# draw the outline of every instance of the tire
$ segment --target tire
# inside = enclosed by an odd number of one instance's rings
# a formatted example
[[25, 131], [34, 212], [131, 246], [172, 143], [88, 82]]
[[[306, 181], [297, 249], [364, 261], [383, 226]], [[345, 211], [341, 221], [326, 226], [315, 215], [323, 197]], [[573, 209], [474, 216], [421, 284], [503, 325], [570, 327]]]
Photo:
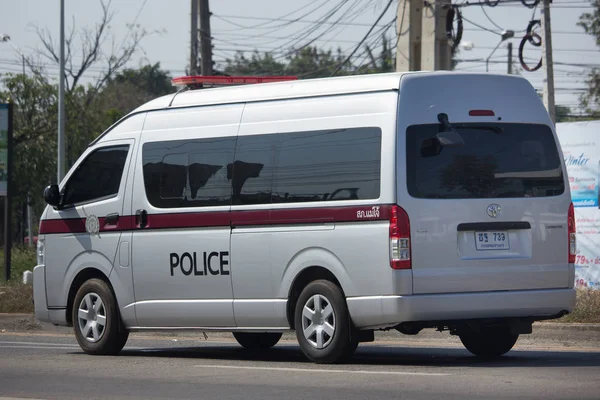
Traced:
[[485, 358], [497, 358], [509, 352], [514, 346], [518, 339], [519, 334], [511, 334], [510, 329], [507, 327], [497, 328], [483, 328], [478, 332], [470, 331], [459, 333], [459, 338], [467, 350], [478, 357]]
[[233, 335], [237, 341], [240, 345], [247, 349], [253, 350], [266, 349], [270, 348], [276, 345], [282, 337], [282, 333], [263, 332], [259, 333], [241, 332], [234, 332]]
[[[121, 351], [127, 341], [129, 333], [122, 325], [116, 299], [110, 287], [105, 281], [95, 278], [84, 282], [77, 292], [74, 300], [72, 314], [73, 327], [76, 338], [80, 346], [87, 354], [96, 355], [116, 355]], [[94, 310], [90, 315], [89, 311], [90, 307]]]
[[351, 323], [345, 299], [342, 292], [338, 286], [327, 280], [317, 280], [307, 285], [301, 293], [296, 304], [294, 317], [296, 336], [301, 349], [307, 358], [315, 363], [324, 364], [343, 362], [351, 358], [358, 345], [358, 341]]

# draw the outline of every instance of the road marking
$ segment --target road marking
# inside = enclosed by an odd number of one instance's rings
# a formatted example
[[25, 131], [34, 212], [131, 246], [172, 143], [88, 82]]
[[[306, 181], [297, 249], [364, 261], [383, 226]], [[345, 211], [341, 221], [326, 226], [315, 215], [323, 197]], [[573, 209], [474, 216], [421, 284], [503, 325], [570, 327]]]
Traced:
[[66, 346], [79, 347], [78, 345], [74, 344], [60, 343], [38, 342], [30, 342], [8, 341], [0, 341], [0, 345], [12, 344], [19, 345], [27, 345], [48, 346]]
[[[0, 348], [28, 349], [35, 349], [58, 350], [76, 350], [80, 349], [80, 346], [76, 344], [59, 343], [37, 342], [6, 341], [0, 341]], [[146, 348], [142, 347], [126, 346], [123, 350], [143, 350]]]
[[0, 397], [0, 400], [44, 400], [42, 399], [24, 398], [8, 397]]
[[289, 368], [279, 367], [236, 366], [220, 365], [203, 364], [201, 365], [195, 365], [195, 367], [200, 368], [223, 369], [232, 369], [266, 371], [295, 372], [322, 373], [362, 374], [381, 375], [404, 375], [427, 376], [448, 376], [452, 374], [444, 373], [409, 372], [395, 371], [380, 371], [358, 370], [328, 369]]
[[44, 346], [39, 346], [11, 345], [0, 345], [0, 348], [15, 349], [34, 349], [55, 350], [73, 350], [77, 349], [73, 347], [62, 347], [54, 346], [56, 347]]

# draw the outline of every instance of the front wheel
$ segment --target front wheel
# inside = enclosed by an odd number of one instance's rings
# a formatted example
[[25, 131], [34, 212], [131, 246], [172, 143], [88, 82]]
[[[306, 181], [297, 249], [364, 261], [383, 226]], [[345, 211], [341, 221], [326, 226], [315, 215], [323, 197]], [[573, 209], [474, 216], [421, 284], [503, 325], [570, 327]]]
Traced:
[[267, 349], [272, 347], [276, 345], [282, 337], [282, 333], [272, 333], [266, 332], [262, 333], [246, 332], [234, 332], [233, 335], [237, 342], [245, 348], [253, 350], [263, 349]]
[[76, 338], [80, 346], [86, 353], [94, 355], [116, 355], [122, 350], [130, 333], [120, 324], [120, 316], [115, 296], [107, 283], [102, 280], [94, 278], [85, 282], [78, 290], [73, 303], [72, 320]]
[[496, 358], [501, 356], [510, 351], [517, 342], [519, 335], [511, 333], [507, 326], [502, 328], [483, 328], [477, 332], [473, 331], [467, 331], [459, 333], [459, 337], [466, 349], [475, 355], [484, 358]]
[[357, 338], [354, 337], [348, 310], [343, 293], [337, 285], [327, 280], [317, 280], [307, 285], [300, 295], [296, 304], [295, 313], [295, 329], [298, 342], [305, 356], [315, 363], [333, 363], [344, 361], [352, 356], [358, 344]]

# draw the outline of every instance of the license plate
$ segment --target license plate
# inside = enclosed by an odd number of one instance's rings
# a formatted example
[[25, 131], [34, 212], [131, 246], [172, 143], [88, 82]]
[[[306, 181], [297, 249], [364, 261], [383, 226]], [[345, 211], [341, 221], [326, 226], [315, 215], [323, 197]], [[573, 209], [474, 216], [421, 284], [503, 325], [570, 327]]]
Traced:
[[495, 250], [509, 250], [510, 248], [508, 232], [504, 231], [487, 231], [483, 232], [475, 232], [475, 238], [476, 250], [480, 251]]

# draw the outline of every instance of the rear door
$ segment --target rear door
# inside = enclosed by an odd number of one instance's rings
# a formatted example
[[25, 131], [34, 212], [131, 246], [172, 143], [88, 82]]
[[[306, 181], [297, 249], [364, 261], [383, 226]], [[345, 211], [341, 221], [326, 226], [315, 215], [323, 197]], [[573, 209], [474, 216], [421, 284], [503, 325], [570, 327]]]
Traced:
[[553, 132], [549, 126], [541, 123], [493, 122], [488, 118], [483, 122], [476, 122], [466, 117], [467, 123], [450, 121], [465, 143], [457, 147], [441, 147], [435, 139], [441, 128], [440, 123], [412, 124], [405, 130], [406, 158], [406, 185], [399, 197], [399, 203], [408, 213], [411, 225], [411, 245], [413, 276], [413, 293], [444, 293], [534, 289], [567, 287], [569, 283], [567, 216], [570, 202], [560, 155]]

